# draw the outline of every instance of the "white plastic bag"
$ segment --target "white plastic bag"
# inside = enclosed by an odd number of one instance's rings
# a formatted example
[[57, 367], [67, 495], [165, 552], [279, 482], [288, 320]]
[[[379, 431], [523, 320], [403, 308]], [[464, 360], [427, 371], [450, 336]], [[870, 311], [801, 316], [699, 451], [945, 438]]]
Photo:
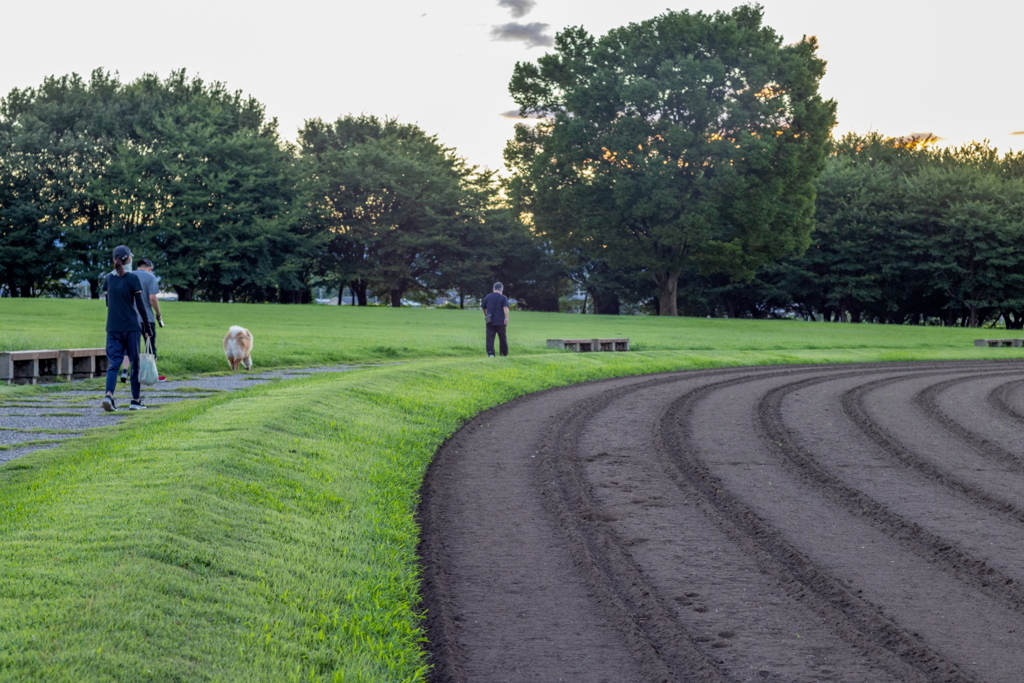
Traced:
[[146, 353], [140, 354], [139, 376], [139, 380], [142, 384], [149, 385], [157, 384], [159, 375], [157, 368], [155, 355], [152, 352], [152, 341], [147, 337], [146, 344]]

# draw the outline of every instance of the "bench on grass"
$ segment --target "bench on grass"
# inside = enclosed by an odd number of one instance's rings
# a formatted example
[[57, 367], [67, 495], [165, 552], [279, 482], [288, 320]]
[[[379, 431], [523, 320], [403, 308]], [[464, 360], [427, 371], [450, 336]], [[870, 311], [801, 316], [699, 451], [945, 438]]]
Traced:
[[980, 347], [1020, 347], [1024, 346], [1024, 339], [978, 339], [974, 341], [975, 346]]
[[52, 381], [59, 378], [67, 380], [93, 378], [105, 374], [107, 370], [106, 348], [90, 349], [41, 350], [0, 352], [0, 381], [21, 384], [35, 384], [41, 381]]
[[547, 339], [547, 348], [566, 350], [572, 350], [577, 352], [616, 351], [629, 351], [629, 338], [610, 338], [608, 339]]

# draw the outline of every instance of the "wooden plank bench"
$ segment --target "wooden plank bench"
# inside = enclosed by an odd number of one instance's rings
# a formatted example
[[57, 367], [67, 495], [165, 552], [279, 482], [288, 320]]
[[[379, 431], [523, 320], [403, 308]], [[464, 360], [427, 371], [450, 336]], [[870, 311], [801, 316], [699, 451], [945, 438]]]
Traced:
[[68, 380], [89, 378], [105, 374], [107, 367], [106, 349], [93, 349], [41, 350], [0, 352], [0, 381], [21, 384], [35, 384], [42, 380], [54, 380], [61, 378]]
[[547, 348], [566, 350], [572, 350], [577, 352], [616, 351], [629, 351], [629, 338], [608, 338], [606, 339], [547, 339]]
[[1024, 347], [1024, 339], [978, 339], [974, 341], [975, 346], [980, 347]]

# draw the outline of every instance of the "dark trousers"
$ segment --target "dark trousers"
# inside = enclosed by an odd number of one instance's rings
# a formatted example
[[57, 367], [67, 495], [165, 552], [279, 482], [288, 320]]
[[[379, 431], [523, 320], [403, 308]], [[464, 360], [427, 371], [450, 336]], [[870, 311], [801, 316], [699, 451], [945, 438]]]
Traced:
[[132, 398], [138, 400], [141, 393], [141, 385], [139, 381], [139, 356], [140, 340], [142, 336], [141, 330], [130, 332], [107, 332], [106, 353], [108, 361], [108, 368], [106, 380], [106, 393], [113, 395], [123, 359], [127, 356], [131, 365], [130, 381]]
[[494, 341], [496, 333], [499, 338], [499, 347], [501, 356], [508, 356], [508, 348], [506, 332], [506, 325], [498, 325], [486, 324], [486, 349], [488, 356], [495, 356]]

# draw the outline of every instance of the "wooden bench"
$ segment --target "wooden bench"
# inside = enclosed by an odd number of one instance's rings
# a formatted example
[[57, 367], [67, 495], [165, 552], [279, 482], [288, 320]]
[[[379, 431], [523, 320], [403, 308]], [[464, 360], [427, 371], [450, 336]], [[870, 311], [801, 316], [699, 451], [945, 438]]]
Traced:
[[24, 384], [35, 384], [42, 380], [52, 381], [60, 378], [68, 380], [90, 378], [104, 374], [107, 369], [106, 349], [95, 349], [40, 350], [0, 352], [0, 382]]
[[1024, 346], [1024, 339], [978, 339], [974, 341], [975, 346], [980, 347], [1020, 347]]
[[566, 350], [572, 350], [577, 352], [616, 351], [629, 351], [629, 338], [610, 338], [608, 339], [547, 339], [547, 348]]

